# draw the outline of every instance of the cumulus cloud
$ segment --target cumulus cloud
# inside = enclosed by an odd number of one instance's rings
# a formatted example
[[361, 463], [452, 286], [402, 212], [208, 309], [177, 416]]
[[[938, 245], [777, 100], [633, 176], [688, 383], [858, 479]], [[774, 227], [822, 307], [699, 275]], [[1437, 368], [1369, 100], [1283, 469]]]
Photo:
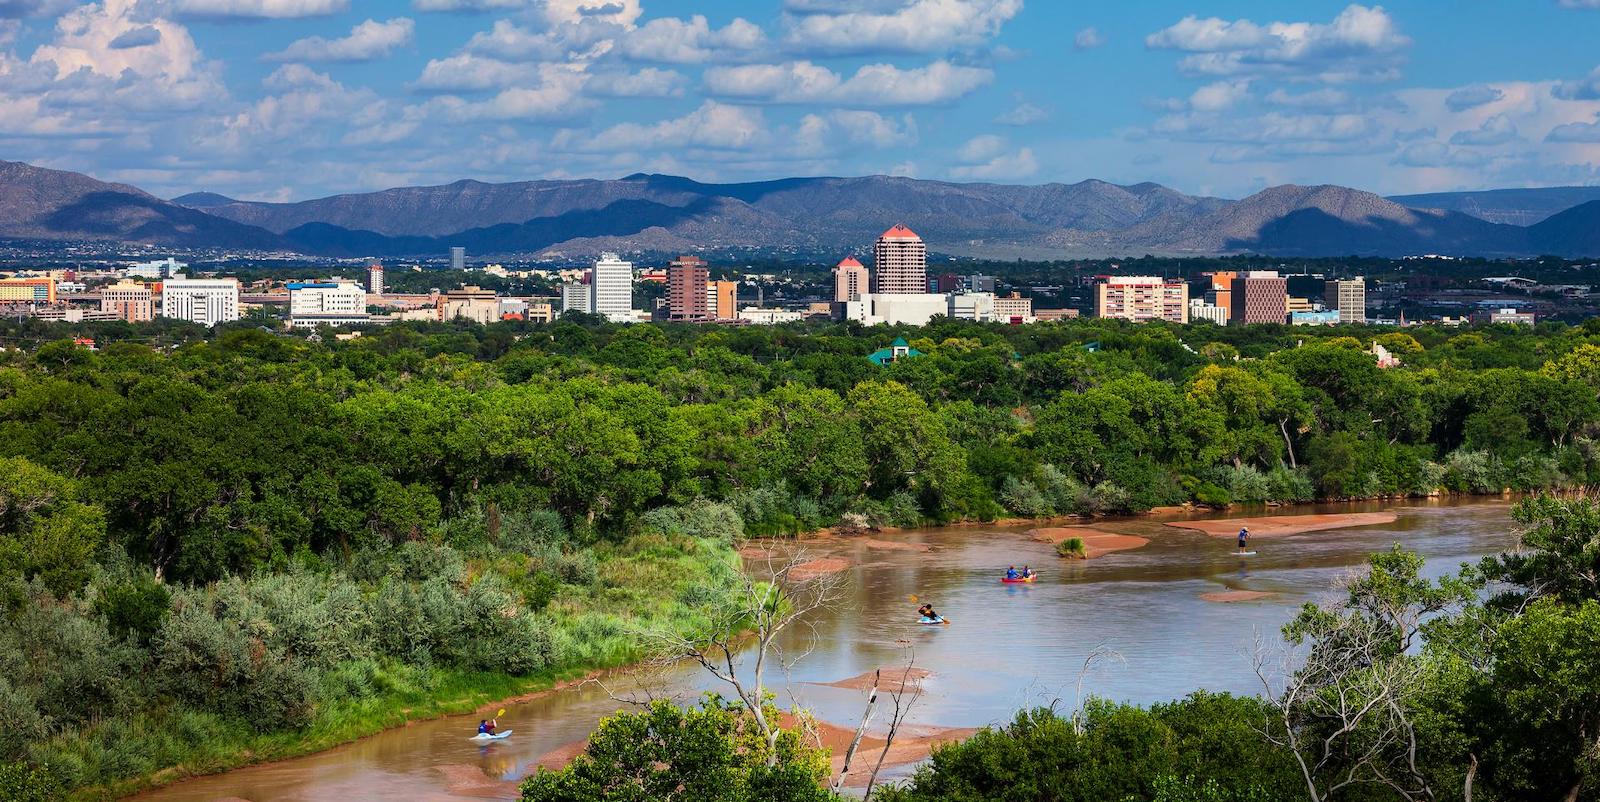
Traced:
[[1486, 85], [1479, 84], [1458, 89], [1446, 97], [1444, 105], [1452, 111], [1459, 112], [1485, 105], [1502, 99], [1505, 95], [1502, 90]]
[[204, 18], [237, 18], [282, 19], [325, 16], [346, 11], [349, 6], [348, 0], [173, 0], [173, 12], [181, 17]]
[[828, 12], [785, 15], [785, 43], [795, 50], [806, 52], [849, 53], [877, 52], [928, 53], [981, 45], [999, 33], [1001, 27], [1022, 10], [1022, 0], [912, 0], [897, 7], [856, 8], [854, 4], [828, 4]]
[[[594, 107], [594, 102], [584, 97], [582, 91], [589, 76], [579, 68], [563, 64], [547, 63], [529, 69], [530, 85], [516, 84], [502, 89], [492, 96], [480, 101], [472, 101], [449, 95], [434, 98], [419, 108], [425, 117], [442, 116], [456, 122], [493, 121], [526, 121], [563, 122], [575, 120]], [[448, 77], [442, 68], [433, 85], [442, 87]]]
[[1474, 167], [1482, 165], [1486, 159], [1477, 152], [1453, 149], [1444, 144], [1436, 142], [1424, 142], [1410, 145], [1403, 149], [1394, 160], [1394, 164], [1407, 167], [1424, 168], [1459, 167]]
[[1026, 147], [1012, 151], [1006, 139], [993, 135], [980, 135], [969, 140], [957, 151], [957, 159], [963, 163], [950, 169], [951, 177], [972, 180], [1013, 180], [1030, 178], [1038, 171], [1038, 164], [1032, 150]]
[[1077, 32], [1074, 38], [1074, 48], [1080, 50], [1087, 50], [1101, 47], [1105, 42], [1105, 37], [1094, 27], [1087, 27]]
[[672, 148], [746, 149], [766, 140], [767, 132], [764, 116], [760, 109], [724, 104], [708, 100], [695, 110], [680, 118], [665, 120], [653, 124], [621, 123], [591, 135], [570, 130], [559, 131], [553, 143], [558, 149], [597, 152], [636, 151]]
[[1321, 109], [1332, 109], [1348, 107], [1355, 103], [1355, 99], [1349, 92], [1331, 88], [1324, 88], [1298, 93], [1292, 93], [1280, 88], [1268, 93], [1264, 98], [1267, 103], [1278, 106], [1298, 108]]
[[1220, 81], [1200, 87], [1190, 97], [1189, 106], [1198, 112], [1219, 112], [1233, 107], [1249, 97], [1250, 82], [1246, 79], [1236, 81]]
[[409, 86], [416, 90], [428, 92], [470, 92], [501, 88], [515, 84], [537, 80], [539, 70], [535, 65], [510, 63], [469, 53], [462, 53], [441, 59], [430, 60], [425, 66], [420, 76]]
[[159, 43], [161, 36], [159, 28], [149, 25], [144, 25], [127, 31], [117, 36], [111, 40], [108, 46], [113, 49], [125, 49], [149, 46]]
[[264, 55], [262, 60], [289, 62], [343, 62], [347, 63], [369, 61], [385, 57], [394, 50], [412, 42], [415, 25], [410, 18], [396, 18], [383, 22], [369, 19], [353, 27], [348, 36], [336, 39], [313, 36], [294, 41], [281, 51]]
[[1597, 121], [1593, 123], [1574, 122], [1557, 126], [1550, 131], [1545, 138], [1545, 142], [1556, 143], [1567, 143], [1600, 144], [1600, 115], [1597, 115]]
[[597, 71], [589, 80], [586, 90], [591, 94], [613, 97], [674, 97], [683, 95], [687, 77], [673, 70], [649, 67], [633, 72], [622, 70]]
[[739, 60], [767, 46], [766, 36], [759, 26], [739, 17], [720, 29], [713, 29], [703, 15], [695, 15], [687, 20], [669, 17], [658, 18], [628, 32], [620, 41], [620, 54], [634, 60], [684, 64], [723, 60]]
[[490, 56], [506, 61], [591, 61], [602, 56], [614, 48], [616, 37], [626, 32], [626, 28], [616, 24], [595, 20], [581, 20], [575, 23], [558, 25], [546, 30], [535, 31], [524, 28], [509, 20], [495, 20], [491, 30], [476, 33], [464, 48], [468, 52]]
[[1484, 121], [1478, 129], [1459, 131], [1450, 138], [1450, 144], [1473, 146], [1493, 146], [1505, 144], [1517, 139], [1517, 127], [1506, 114], [1497, 114]]
[[1000, 124], [1012, 126], [1026, 126], [1038, 123], [1048, 118], [1048, 113], [1042, 108], [1029, 102], [1021, 102], [1010, 110], [998, 116], [994, 121]]
[[[215, 71], [215, 65], [206, 62], [185, 26], [165, 19], [145, 19], [136, 12], [134, 0], [107, 0], [76, 8], [58, 19], [54, 41], [37, 48], [29, 60], [29, 71], [38, 79], [47, 79], [37, 90], [48, 93], [51, 105], [80, 107], [96, 110], [95, 117], [104, 117], [105, 106], [156, 114], [178, 114], [227, 95]], [[138, 46], [114, 46], [114, 42], [125, 37], [146, 42]]]
[[902, 69], [891, 64], [872, 64], [863, 66], [847, 79], [827, 68], [808, 61], [712, 68], [705, 71], [703, 78], [707, 90], [714, 95], [750, 101], [776, 103], [814, 103], [853, 106], [897, 106], [942, 104], [964, 96], [991, 81], [994, 73], [987, 69], [955, 65], [942, 60], [918, 68]]
[[1552, 94], [1557, 98], [1565, 100], [1600, 100], [1600, 67], [1597, 67], [1586, 76], [1576, 80], [1559, 82], [1552, 88]]
[[881, 148], [914, 144], [918, 138], [915, 120], [909, 113], [897, 120], [875, 112], [863, 110], [835, 110], [829, 113], [829, 119], [843, 131], [849, 142]]
[[530, 6], [530, 0], [412, 0], [412, 9], [421, 12], [444, 12], [475, 13], [497, 11], [519, 10]]
[[276, 143], [293, 142], [295, 147], [313, 146], [334, 141], [310, 135], [324, 129], [319, 124], [329, 121], [351, 119], [359, 124], [372, 124], [383, 114], [384, 104], [371, 90], [347, 88], [327, 75], [301, 64], [287, 64], [279, 67], [262, 81], [269, 93], [244, 110], [225, 118], [215, 130], [210, 130], [199, 144], [201, 149], [223, 154], [246, 154]]
[[1206, 75], [1278, 75], [1335, 82], [1359, 79], [1390, 80], [1398, 77], [1401, 60], [1411, 42], [1383, 8], [1350, 5], [1328, 23], [1294, 22], [1274, 22], [1262, 25], [1246, 19], [1229, 21], [1218, 18], [1188, 17], [1145, 38], [1148, 48], [1167, 49], [1188, 53], [1178, 64], [1187, 73]]

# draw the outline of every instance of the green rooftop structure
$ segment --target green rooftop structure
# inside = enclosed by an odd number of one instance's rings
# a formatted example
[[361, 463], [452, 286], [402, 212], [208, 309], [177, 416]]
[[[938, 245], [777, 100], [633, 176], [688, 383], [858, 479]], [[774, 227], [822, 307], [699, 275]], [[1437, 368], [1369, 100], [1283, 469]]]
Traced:
[[910, 347], [905, 338], [901, 337], [895, 339], [889, 348], [884, 348], [870, 354], [867, 358], [875, 364], [885, 366], [901, 359], [924, 356], [923, 352]]

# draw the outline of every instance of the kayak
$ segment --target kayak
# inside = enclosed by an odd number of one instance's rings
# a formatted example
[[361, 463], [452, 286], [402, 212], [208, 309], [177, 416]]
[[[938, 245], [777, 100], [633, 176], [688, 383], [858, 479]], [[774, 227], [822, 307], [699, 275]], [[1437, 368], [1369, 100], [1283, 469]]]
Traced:
[[1015, 584], [1032, 583], [1037, 579], [1038, 575], [1036, 574], [1032, 576], [1024, 578], [1020, 577], [1015, 579], [1001, 577], [1000, 582], [1004, 584]]
[[941, 617], [930, 618], [924, 617], [918, 620], [918, 624], [929, 625], [936, 625], [945, 623], [945, 620]]
[[482, 742], [500, 740], [509, 737], [514, 730], [508, 729], [491, 735], [491, 734], [480, 733], [468, 739], [472, 741]]

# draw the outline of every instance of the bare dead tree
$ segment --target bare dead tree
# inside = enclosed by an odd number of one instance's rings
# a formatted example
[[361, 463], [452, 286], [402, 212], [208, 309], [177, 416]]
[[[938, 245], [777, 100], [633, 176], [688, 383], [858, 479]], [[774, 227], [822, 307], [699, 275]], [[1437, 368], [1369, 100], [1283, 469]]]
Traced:
[[841, 791], [845, 779], [849, 772], [855, 755], [873, 717], [878, 699], [878, 690], [882, 672], [881, 668], [873, 673], [872, 683], [868, 690], [867, 705], [857, 729], [844, 755], [840, 771], [832, 785], [832, 791], [837, 794]]
[[890, 694], [893, 705], [889, 726], [882, 749], [867, 782], [863, 799], [869, 799], [885, 761], [903, 723], [916, 703], [922, 696], [924, 689], [920, 677], [914, 677], [915, 655], [914, 647], [908, 643], [906, 647], [907, 651], [907, 662], [900, 680], [894, 687]]
[[1088, 675], [1102, 664], [1111, 661], [1125, 663], [1125, 659], [1120, 653], [1101, 642], [1086, 655], [1076, 679], [1076, 697], [1072, 720], [1074, 729], [1080, 736], [1084, 731], [1084, 701], [1083, 688]]
[[647, 664], [666, 665], [689, 661], [700, 666], [730, 689], [768, 743], [768, 766], [776, 764], [776, 744], [782, 731], [769, 716], [766, 671], [775, 662], [782, 671], [797, 657], [785, 655], [777, 640], [789, 629], [806, 621], [812, 612], [834, 603], [840, 595], [841, 585], [836, 574], [814, 574], [798, 569], [809, 560], [804, 550], [782, 551], [770, 544], [753, 553], [746, 551], [746, 566], [732, 581], [732, 588], [700, 608], [709, 622], [692, 635], [663, 627], [638, 632], [648, 656]]

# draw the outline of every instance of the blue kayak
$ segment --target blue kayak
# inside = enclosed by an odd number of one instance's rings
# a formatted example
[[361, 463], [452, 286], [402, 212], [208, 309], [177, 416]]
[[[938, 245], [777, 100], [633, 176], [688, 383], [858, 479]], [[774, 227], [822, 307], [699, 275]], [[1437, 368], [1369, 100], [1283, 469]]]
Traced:
[[918, 624], [929, 625], [936, 625], [945, 623], [945, 620], [941, 617], [929, 618], [923, 617], [918, 620]]
[[514, 730], [508, 729], [494, 734], [479, 733], [468, 740], [480, 742], [500, 740], [509, 737]]

